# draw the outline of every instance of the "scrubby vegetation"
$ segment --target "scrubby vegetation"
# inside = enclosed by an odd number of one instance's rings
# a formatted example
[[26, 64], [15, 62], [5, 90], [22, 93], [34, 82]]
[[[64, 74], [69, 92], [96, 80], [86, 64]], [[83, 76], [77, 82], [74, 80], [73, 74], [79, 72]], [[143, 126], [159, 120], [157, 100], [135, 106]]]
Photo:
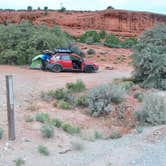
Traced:
[[112, 85], [113, 86], [107, 85], [102, 85], [102, 86], [95, 88], [94, 88], [90, 91], [89, 98], [89, 109], [91, 110], [91, 114], [94, 116], [98, 116], [103, 113], [105, 113], [104, 114], [112, 111], [113, 110], [113, 106], [112, 103], [119, 103], [123, 101], [125, 97], [125, 92], [121, 87], [117, 85], [118, 86]]
[[85, 90], [86, 88], [86, 87], [83, 81], [81, 80], [77, 80], [76, 83], [67, 83], [66, 86], [67, 89], [74, 92], [81, 92]]
[[18, 158], [14, 160], [16, 166], [21, 166], [25, 164], [25, 162], [22, 158]]
[[51, 124], [46, 124], [42, 126], [41, 129], [41, 133], [43, 138], [49, 138], [53, 137], [54, 133], [54, 130]]
[[140, 123], [141, 125], [148, 124], [153, 125], [162, 124], [166, 124], [166, 101], [165, 96], [164, 96], [160, 93], [150, 92], [152, 93], [150, 93], [146, 95], [145, 96], [142, 104], [138, 109], [135, 114], [137, 119]]
[[64, 123], [62, 127], [64, 131], [72, 135], [75, 134], [81, 133], [80, 132], [80, 128], [76, 126], [71, 125], [67, 123], [65, 123], [65, 125]]
[[134, 52], [132, 56], [134, 68], [135, 68], [133, 75], [137, 83], [146, 88], [156, 88], [164, 90], [166, 90], [166, 25], [164, 24], [158, 24], [153, 28], [144, 32], [135, 46], [133, 50]]
[[62, 125], [62, 121], [60, 119], [55, 118], [54, 120], [53, 118], [51, 122], [55, 127], [60, 128]]
[[45, 156], [48, 156], [49, 154], [48, 148], [46, 146], [40, 145], [39, 144], [38, 148], [37, 148], [39, 153]]
[[46, 113], [44, 113], [40, 112], [36, 114], [36, 121], [38, 121], [42, 123], [44, 123], [48, 121], [49, 119], [49, 115]]
[[122, 40], [119, 39], [116, 35], [112, 34], [107, 34], [106, 31], [102, 30], [103, 31], [98, 32], [94, 30], [92, 30], [85, 32], [80, 38], [80, 42], [90, 44], [94, 44], [98, 43], [102, 44], [111, 48], [131, 48], [137, 43], [137, 39], [133, 37], [126, 38], [126, 39], [122, 41]]
[[3, 130], [0, 126], [0, 140], [2, 138], [3, 134]]
[[112, 132], [110, 136], [111, 139], [117, 139], [123, 136], [121, 134], [118, 130], [116, 130]]
[[0, 63], [3, 64], [28, 64], [31, 60], [34, 55], [41, 54], [42, 50], [48, 49], [52, 50], [56, 48], [65, 48], [69, 46], [70, 39], [68, 37], [65, 33], [63, 33], [59, 27], [55, 25], [51, 28], [46, 27], [48, 26], [42, 25], [34, 25], [30, 22], [25, 20], [22, 20], [19, 25], [13, 24], [0, 25]]

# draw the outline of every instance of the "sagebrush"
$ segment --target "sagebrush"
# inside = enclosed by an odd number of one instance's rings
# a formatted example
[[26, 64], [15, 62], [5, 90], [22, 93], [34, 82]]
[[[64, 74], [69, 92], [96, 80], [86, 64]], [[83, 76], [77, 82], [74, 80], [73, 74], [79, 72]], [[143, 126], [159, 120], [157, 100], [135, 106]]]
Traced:
[[155, 88], [159, 89], [166, 90], [166, 25], [164, 24], [159, 24], [149, 30], [146, 30], [142, 35], [138, 41], [138, 43], [134, 46], [133, 51], [134, 52], [132, 55], [134, 69], [133, 76], [135, 79], [135, 81], [145, 88]]
[[137, 119], [140, 123], [142, 125], [146, 124], [155, 125], [166, 124], [166, 96], [161, 94], [161, 93], [152, 92], [145, 95], [145, 96], [142, 104], [138, 109], [135, 114]]

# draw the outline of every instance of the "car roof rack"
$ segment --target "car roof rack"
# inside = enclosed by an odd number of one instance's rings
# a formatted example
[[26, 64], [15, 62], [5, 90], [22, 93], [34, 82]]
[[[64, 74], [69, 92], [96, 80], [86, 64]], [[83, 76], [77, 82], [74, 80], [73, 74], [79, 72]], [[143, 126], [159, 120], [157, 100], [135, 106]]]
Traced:
[[58, 48], [54, 50], [54, 53], [71, 53], [73, 52], [69, 49], [66, 49]]

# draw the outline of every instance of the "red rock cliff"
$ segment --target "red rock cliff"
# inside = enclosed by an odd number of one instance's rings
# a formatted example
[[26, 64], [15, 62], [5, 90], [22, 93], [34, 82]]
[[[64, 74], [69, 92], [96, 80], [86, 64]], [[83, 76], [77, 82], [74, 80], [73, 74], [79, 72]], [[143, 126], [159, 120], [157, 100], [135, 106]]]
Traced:
[[115, 33], [115, 34], [125, 36], [136, 36], [143, 32], [146, 29], [150, 28], [155, 24], [158, 22], [162, 22], [166, 23], [166, 15], [150, 13], [148, 12], [140, 12], [120, 10], [103, 10], [105, 11], [87, 12], [76, 12], [69, 11], [67, 12], [49, 11], [47, 15], [44, 14], [44, 11], [31, 11], [33, 12], [25, 11], [21, 11], [17, 12], [13, 11], [1, 11], [0, 14], [0, 22], [1, 24], [5, 22], [5, 20], [7, 20], [13, 23], [19, 23], [22, 19], [26, 19], [31, 20], [34, 24], [39, 24], [43, 23], [49, 25], [47, 26], [51, 26], [55, 23], [60, 26], [65, 30], [69, 32], [74, 34], [79, 35], [88, 29], [104, 30]]

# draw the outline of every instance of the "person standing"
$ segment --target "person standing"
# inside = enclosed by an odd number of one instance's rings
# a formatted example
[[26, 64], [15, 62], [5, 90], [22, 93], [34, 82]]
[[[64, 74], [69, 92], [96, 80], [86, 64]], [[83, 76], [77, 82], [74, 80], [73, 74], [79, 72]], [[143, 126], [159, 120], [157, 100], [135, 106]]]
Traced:
[[48, 50], [45, 50], [43, 55], [41, 56], [42, 64], [42, 70], [45, 71], [46, 69], [47, 64], [50, 60], [51, 58], [52, 52]]

